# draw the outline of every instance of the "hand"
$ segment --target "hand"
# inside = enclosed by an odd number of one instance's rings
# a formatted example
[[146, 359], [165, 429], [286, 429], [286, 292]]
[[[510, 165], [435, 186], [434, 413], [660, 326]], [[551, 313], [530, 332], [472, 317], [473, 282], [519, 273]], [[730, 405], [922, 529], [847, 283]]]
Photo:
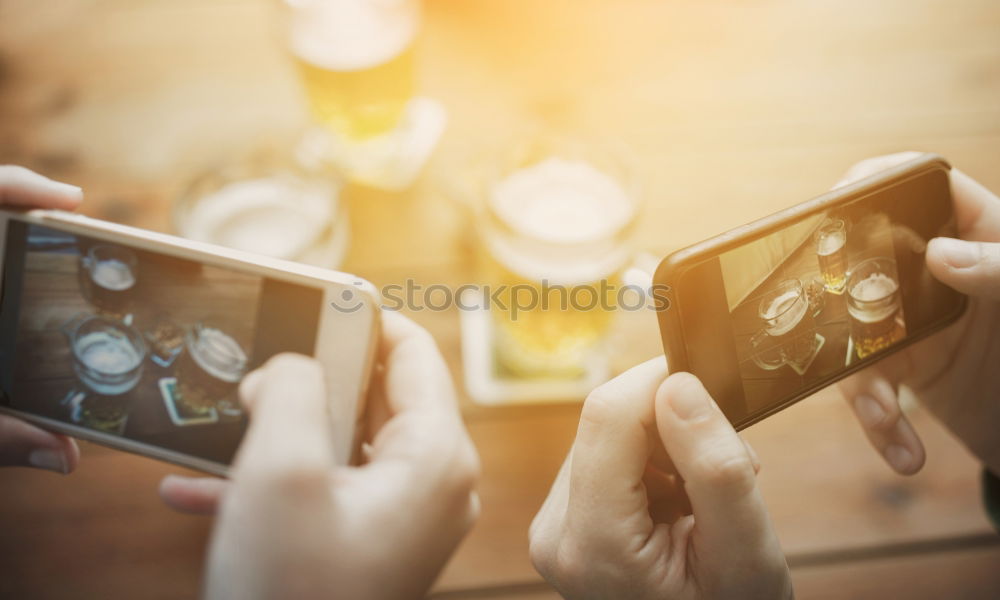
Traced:
[[[67, 474], [76, 468], [79, 458], [79, 450], [75, 442], [67, 436], [48, 432], [9, 415], [0, 415], [0, 466], [30, 466]], [[82, 192], [80, 188], [67, 184], [53, 181], [22, 167], [6, 165], [0, 165], [0, 206], [11, 208], [55, 208], [72, 210], [82, 201]]]
[[[1000, 423], [1000, 256], [1000, 198], [957, 169], [952, 169], [950, 177], [958, 230], [961, 239], [937, 238], [930, 241], [926, 251], [926, 264], [931, 274], [942, 282], [970, 296], [967, 311], [959, 321], [945, 330], [885, 358], [869, 368], [842, 381], [839, 386], [851, 404], [871, 443], [897, 472], [908, 474], [918, 471], [924, 463], [924, 449], [916, 433], [900, 410], [898, 399], [908, 389], [993, 472], [1000, 475], [1000, 439], [996, 436]], [[919, 153], [902, 153], [862, 161], [849, 171], [846, 179], [857, 179], [914, 158]]]
[[229, 486], [218, 480], [166, 479], [160, 490], [167, 502], [184, 510], [210, 511], [217, 503], [220, 511], [210, 547], [206, 587], [208, 598], [285, 598], [342, 597], [362, 600], [373, 598], [419, 598], [425, 594], [478, 513], [478, 501], [472, 489], [478, 474], [478, 458], [461, 422], [448, 370], [429, 333], [399, 314], [385, 313], [379, 354], [384, 370], [376, 377], [369, 407], [369, 431], [374, 432], [367, 463], [356, 468], [333, 464], [322, 373], [315, 360], [293, 355], [278, 356], [244, 379], [239, 393], [251, 412], [250, 426], [233, 465]]
[[684, 372], [667, 377], [663, 357], [641, 364], [594, 390], [585, 401], [575, 442], [547, 498], [530, 528], [531, 557], [538, 571], [567, 599], [776, 599], [792, 597], [788, 568], [756, 485], [756, 456], [741, 440], [697, 378]]

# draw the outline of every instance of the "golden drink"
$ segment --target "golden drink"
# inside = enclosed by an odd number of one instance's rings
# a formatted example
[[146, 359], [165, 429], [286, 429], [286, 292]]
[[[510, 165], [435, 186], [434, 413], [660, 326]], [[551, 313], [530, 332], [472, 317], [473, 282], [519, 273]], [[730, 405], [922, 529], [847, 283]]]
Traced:
[[494, 323], [496, 356], [500, 369], [518, 377], [576, 377], [584, 373], [588, 356], [607, 333], [617, 298], [618, 274], [628, 257], [620, 236], [634, 217], [633, 201], [615, 180], [585, 162], [551, 158], [515, 171], [491, 187], [489, 202], [491, 221], [485, 235], [488, 286], [501, 291], [494, 296], [503, 306], [489, 305]]
[[838, 295], [843, 293], [846, 282], [848, 260], [846, 246], [847, 237], [844, 222], [840, 220], [834, 220], [824, 223], [816, 233], [816, 249], [820, 272], [825, 284], [826, 290]]
[[793, 365], [804, 369], [811, 361], [817, 348], [814, 319], [805, 292], [798, 280], [786, 280], [762, 299], [759, 308], [759, 316], [764, 321], [766, 334], [774, 340], [774, 344], [779, 350], [784, 363]]
[[392, 131], [400, 122], [408, 102], [414, 93], [413, 44], [419, 24], [419, 4], [411, 0], [380, 2], [369, 0], [314, 0], [296, 8], [292, 15], [292, 50], [314, 116], [335, 134], [357, 140], [368, 138]]
[[413, 52], [411, 47], [387, 62], [373, 67], [354, 71], [339, 71], [316, 66], [296, 56], [296, 61], [313, 114], [323, 124], [335, 132], [356, 139], [367, 138], [393, 130], [400, 121], [407, 103], [413, 94], [414, 85], [412, 72]]
[[185, 349], [179, 358], [176, 373], [180, 399], [188, 409], [194, 412], [204, 412], [223, 403], [228, 401], [230, 395], [234, 394], [246, 370], [248, 357], [237, 341], [227, 334], [217, 329], [198, 324], [186, 337]]
[[121, 315], [129, 311], [137, 278], [137, 260], [135, 254], [125, 248], [107, 245], [92, 246], [82, 261], [84, 269], [84, 296], [96, 306], [101, 313], [112, 315]]
[[848, 297], [848, 310], [851, 320], [851, 336], [856, 356], [863, 358], [889, 347], [902, 339], [905, 335], [905, 325], [902, 318], [900, 298], [894, 261], [887, 259], [870, 259], [858, 265], [852, 273], [847, 283]]

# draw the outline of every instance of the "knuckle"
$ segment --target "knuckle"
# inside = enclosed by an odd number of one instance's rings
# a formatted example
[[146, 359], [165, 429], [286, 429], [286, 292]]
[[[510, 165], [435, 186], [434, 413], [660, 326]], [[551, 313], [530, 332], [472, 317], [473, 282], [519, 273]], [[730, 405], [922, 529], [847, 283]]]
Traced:
[[477, 522], [481, 513], [481, 503], [478, 496], [474, 491], [469, 496], [469, 500], [466, 515], [465, 527], [467, 532]]
[[253, 487], [271, 490], [279, 490], [290, 496], [298, 498], [305, 498], [314, 497], [329, 490], [329, 474], [324, 466], [310, 464], [301, 462], [289, 464], [283, 461], [275, 461], [270, 464], [257, 466], [248, 474], [244, 477]]
[[529, 557], [535, 569], [546, 578], [553, 576], [552, 570], [555, 555], [554, 542], [550, 537], [540, 534], [536, 531], [531, 533], [529, 537]]
[[459, 448], [455, 453], [448, 467], [448, 477], [451, 488], [461, 493], [468, 493], [475, 489], [481, 474], [481, 466], [478, 455], [475, 450], [467, 440], [463, 440]]
[[579, 586], [590, 570], [587, 564], [587, 554], [575, 538], [568, 536], [562, 539], [557, 543], [550, 567], [550, 575], [565, 586], [570, 584]]
[[744, 450], [729, 455], [705, 459], [701, 467], [701, 478], [705, 485], [728, 494], [741, 495], [749, 494], [755, 487], [756, 483], [752, 461]]
[[580, 418], [582, 422], [597, 425], [601, 425], [606, 423], [612, 419], [617, 401], [606, 386], [602, 385], [597, 387], [588, 394], [586, 398], [582, 409]]

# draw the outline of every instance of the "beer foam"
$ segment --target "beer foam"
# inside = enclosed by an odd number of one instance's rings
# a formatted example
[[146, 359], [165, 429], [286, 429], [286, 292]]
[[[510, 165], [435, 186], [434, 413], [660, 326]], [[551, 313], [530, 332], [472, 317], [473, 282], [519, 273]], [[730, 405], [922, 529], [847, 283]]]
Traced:
[[762, 316], [766, 320], [773, 324], [766, 330], [770, 336], [780, 336], [793, 329], [802, 319], [808, 307], [808, 303], [798, 290], [788, 290], [772, 300]]
[[634, 212], [633, 204], [626, 192], [616, 180], [585, 162], [553, 157], [510, 174], [493, 187], [491, 200], [494, 210], [510, 227], [531, 238], [554, 243], [580, 243], [605, 238], [613, 235], [628, 223]]
[[238, 342], [222, 331], [211, 327], [206, 327], [201, 329], [199, 337], [190, 354], [195, 363], [212, 376], [227, 382], [238, 382], [242, 377], [247, 361], [247, 355]]
[[820, 235], [817, 247], [817, 254], [824, 256], [832, 255], [843, 247], [846, 242], [846, 235], [842, 232]]
[[301, 59], [319, 67], [337, 71], [354, 71], [373, 67], [386, 62], [403, 52], [415, 38], [420, 23], [419, 3], [411, 0], [327, 0], [298, 3], [293, 7], [291, 22], [291, 45], [293, 53]]
[[99, 261], [91, 267], [91, 279], [99, 286], [112, 291], [122, 291], [131, 288], [135, 283], [136, 279], [130, 267], [125, 263], [116, 259], [109, 259]]
[[137, 367], [143, 359], [127, 339], [104, 332], [99, 331], [83, 335], [76, 343], [77, 347], [81, 349], [79, 353], [80, 361], [89, 368], [103, 375], [121, 375], [127, 373]]
[[491, 191], [489, 201], [496, 215], [517, 234], [488, 234], [486, 241], [492, 255], [513, 272], [527, 279], [565, 285], [593, 282], [610, 275], [622, 267], [628, 257], [628, 248], [614, 235], [632, 219], [634, 212], [633, 202], [617, 181], [587, 163], [553, 157], [515, 172], [498, 182]]
[[852, 297], [858, 300], [868, 302], [880, 300], [894, 293], [897, 289], [898, 285], [894, 279], [882, 273], [873, 273], [853, 286], [850, 293]]
[[320, 237], [333, 215], [337, 199], [330, 190], [303, 188], [300, 183], [276, 175], [275, 177], [232, 182], [215, 192], [197, 200], [184, 224], [183, 235], [195, 240], [219, 244], [240, 250], [287, 259], [295, 259]]

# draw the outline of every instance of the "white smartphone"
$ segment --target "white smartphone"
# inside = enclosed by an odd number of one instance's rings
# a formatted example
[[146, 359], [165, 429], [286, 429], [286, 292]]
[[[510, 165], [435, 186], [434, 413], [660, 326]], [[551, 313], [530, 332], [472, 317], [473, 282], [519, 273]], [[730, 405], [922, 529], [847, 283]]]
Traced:
[[295, 352], [316, 357], [325, 371], [335, 461], [344, 464], [354, 459], [380, 322], [376, 289], [371, 284], [351, 275], [195, 242], [58, 211], [39, 210], [22, 213], [0, 211], [0, 410], [54, 431], [215, 474], [225, 475], [246, 429], [247, 419], [236, 394], [241, 377], [280, 352]]

